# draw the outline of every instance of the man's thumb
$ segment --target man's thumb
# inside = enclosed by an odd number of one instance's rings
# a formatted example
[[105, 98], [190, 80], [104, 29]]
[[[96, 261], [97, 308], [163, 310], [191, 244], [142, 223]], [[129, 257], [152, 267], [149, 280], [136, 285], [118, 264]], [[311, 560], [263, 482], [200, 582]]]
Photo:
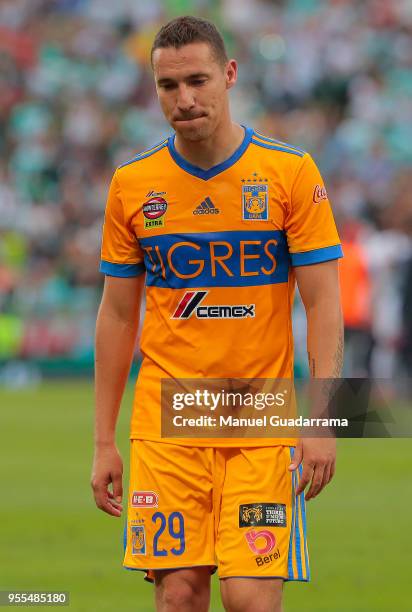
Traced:
[[293, 472], [300, 464], [302, 460], [303, 456], [303, 451], [302, 446], [300, 443], [295, 449], [294, 455], [288, 469]]
[[121, 475], [120, 475], [113, 478], [113, 494], [116, 500], [116, 501], [120, 502], [122, 498], [123, 493], [122, 484], [122, 479]]

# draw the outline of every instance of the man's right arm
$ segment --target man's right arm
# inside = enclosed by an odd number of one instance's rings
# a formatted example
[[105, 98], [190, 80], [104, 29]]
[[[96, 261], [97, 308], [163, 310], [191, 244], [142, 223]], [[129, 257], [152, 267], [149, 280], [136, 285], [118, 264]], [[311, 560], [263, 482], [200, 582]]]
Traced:
[[[144, 286], [144, 274], [136, 277], [126, 278], [106, 276], [103, 295], [97, 318], [95, 346], [95, 449], [91, 483], [97, 507], [114, 516], [121, 516], [122, 483], [122, 461], [115, 442], [115, 430], [122, 397], [129, 373], [134, 351], [140, 316], [140, 307]], [[111, 483], [112, 491], [108, 488]]]

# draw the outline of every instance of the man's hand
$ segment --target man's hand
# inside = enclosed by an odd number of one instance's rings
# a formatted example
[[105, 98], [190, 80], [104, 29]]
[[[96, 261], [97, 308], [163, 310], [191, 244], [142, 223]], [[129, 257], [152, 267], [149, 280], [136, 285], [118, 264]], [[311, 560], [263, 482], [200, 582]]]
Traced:
[[311, 480], [310, 486], [306, 494], [305, 499], [307, 501], [317, 496], [330, 481], [335, 473], [336, 447], [336, 438], [301, 438], [296, 447], [293, 460], [289, 466], [290, 471], [297, 470], [299, 465], [303, 462], [303, 469], [299, 484], [295, 495], [302, 493]]
[[[113, 516], [120, 517], [122, 510], [122, 482], [123, 466], [122, 459], [115, 444], [108, 445], [96, 445], [92, 471], [91, 484], [93, 491], [96, 504], [98, 508]], [[112, 491], [107, 487], [112, 483]]]

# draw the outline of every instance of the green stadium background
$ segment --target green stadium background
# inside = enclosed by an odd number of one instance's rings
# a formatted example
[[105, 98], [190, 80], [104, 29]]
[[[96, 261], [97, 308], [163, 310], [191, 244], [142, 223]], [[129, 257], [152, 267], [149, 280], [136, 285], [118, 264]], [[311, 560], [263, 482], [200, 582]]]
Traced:
[[[1, 439], [0, 590], [68, 590], [73, 612], [105, 611], [146, 612], [153, 610], [152, 589], [138, 573], [122, 570], [123, 522], [95, 509], [89, 484], [93, 447], [93, 393], [92, 384], [94, 320], [103, 282], [98, 272], [100, 231], [107, 187], [114, 167], [170, 132], [157, 108], [148, 57], [151, 41], [158, 27], [171, 17], [189, 13], [214, 19], [223, 31], [230, 53], [240, 61], [240, 79], [232, 98], [234, 117], [265, 133], [310, 150], [324, 174], [347, 255], [341, 269], [347, 346], [345, 376], [411, 377], [412, 359], [412, 195], [411, 183], [412, 147], [412, 13], [410, 2], [324, 0], [152, 0], [148, 3], [125, 0], [3, 0], [0, 7], [0, 422]], [[339, 440], [337, 472], [332, 484], [307, 507], [312, 583], [286, 586], [285, 611], [409, 611], [412, 532], [410, 519], [412, 452], [409, 439]], [[117, 439], [124, 461], [128, 463], [128, 431], [133, 385], [139, 361], [138, 349], [121, 412]], [[297, 376], [306, 376], [304, 313], [298, 299], [294, 313]], [[211, 611], [221, 611], [215, 578]]]

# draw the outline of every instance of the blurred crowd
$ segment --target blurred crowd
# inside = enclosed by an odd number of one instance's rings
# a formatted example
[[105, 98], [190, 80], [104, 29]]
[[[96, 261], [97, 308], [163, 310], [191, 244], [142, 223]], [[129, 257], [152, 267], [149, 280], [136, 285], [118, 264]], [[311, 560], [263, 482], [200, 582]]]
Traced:
[[[271, 136], [310, 150], [323, 173], [347, 254], [342, 264], [342, 288], [347, 338], [346, 376], [412, 374], [412, 3], [408, 0], [152, 0], [145, 2], [129, 0], [1, 0], [0, 15], [0, 361], [55, 358], [91, 363], [94, 321], [102, 283], [98, 268], [102, 218], [109, 181], [115, 167], [171, 132], [157, 106], [149, 58], [150, 44], [161, 23], [181, 13], [212, 18], [223, 32], [231, 55], [240, 61], [240, 79], [231, 97], [235, 118]], [[305, 362], [301, 307], [297, 305], [297, 359]]]

